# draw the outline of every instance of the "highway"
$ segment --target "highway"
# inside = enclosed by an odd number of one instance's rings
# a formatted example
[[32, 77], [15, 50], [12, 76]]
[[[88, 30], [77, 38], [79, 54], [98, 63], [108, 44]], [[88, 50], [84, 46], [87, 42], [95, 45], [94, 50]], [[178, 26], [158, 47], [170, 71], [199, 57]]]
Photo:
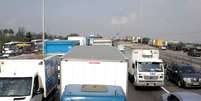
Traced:
[[[136, 90], [132, 84], [128, 81], [128, 89], [127, 100], [130, 101], [161, 101], [161, 95], [167, 92], [164, 91], [164, 90], [159, 87], [155, 88], [139, 88]], [[177, 87], [174, 83], [167, 81], [166, 82], [164, 87], [167, 91], [171, 92], [178, 91], [189, 91], [194, 92], [200, 94], [201, 94], [201, 88], [181, 88]], [[59, 101], [59, 88], [58, 86], [58, 91], [47, 100], [49, 101]]]
[[[161, 101], [161, 95], [168, 92], [181, 91], [188, 91], [197, 93], [201, 95], [201, 88], [181, 88], [177, 87], [177, 85], [169, 81], [165, 81], [164, 89], [160, 88], [162, 87], [149, 88], [145, 88], [143, 87], [139, 88], [136, 90], [132, 84], [128, 81], [128, 85], [127, 100], [130, 101]], [[160, 53], [162, 59], [167, 62], [168, 60], [170, 63], [170, 60], [177, 63], [181, 62], [185, 62], [189, 63], [190, 59], [191, 60], [190, 63], [192, 63], [192, 65], [196, 65], [199, 68], [201, 62], [200, 57], [192, 57], [188, 56], [184, 53], [179, 51], [163, 50], [161, 50]], [[59, 101], [59, 86], [58, 89], [57, 93], [51, 96], [48, 100], [49, 101]]]

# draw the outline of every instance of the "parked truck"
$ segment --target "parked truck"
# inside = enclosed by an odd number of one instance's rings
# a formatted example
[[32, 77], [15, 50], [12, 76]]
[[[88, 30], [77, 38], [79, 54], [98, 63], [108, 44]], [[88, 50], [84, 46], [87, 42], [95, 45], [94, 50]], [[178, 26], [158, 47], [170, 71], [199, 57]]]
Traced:
[[126, 97], [124, 93], [122, 88], [120, 86], [104, 85], [87, 85], [71, 84], [73, 85], [68, 85], [66, 86], [63, 94], [61, 98], [61, 101], [73, 101], [71, 100], [76, 101], [126, 101]]
[[164, 69], [163, 62], [160, 58], [159, 60], [159, 50], [149, 46], [143, 45], [135, 45], [127, 47], [126, 48], [125, 54], [128, 59], [128, 72], [129, 78], [134, 85], [135, 86], [163, 86], [164, 84]]
[[102, 85], [111, 85], [118, 86], [122, 87], [123, 90], [126, 95], [127, 87], [127, 63], [125, 60], [123, 55], [115, 48], [111, 46], [77, 46], [72, 49], [68, 54], [64, 56], [61, 62], [61, 94], [63, 94], [66, 85], [73, 84], [79, 84], [84, 85], [82, 84]]
[[57, 79], [57, 75], [58, 57], [56, 56], [49, 56], [44, 59], [42, 59], [40, 55], [32, 54], [23, 54], [23, 55], [7, 58], [9, 59], [1, 59], [0, 62], [0, 101], [14, 101], [18, 100], [23, 101], [42, 101], [42, 99], [48, 97], [48, 95], [54, 92], [57, 88], [57, 84], [58, 80]]

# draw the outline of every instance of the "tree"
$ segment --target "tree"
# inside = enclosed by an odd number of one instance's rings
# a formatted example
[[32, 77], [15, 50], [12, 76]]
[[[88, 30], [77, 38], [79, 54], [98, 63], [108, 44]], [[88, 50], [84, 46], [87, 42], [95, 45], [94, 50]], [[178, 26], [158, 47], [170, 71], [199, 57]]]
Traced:
[[79, 34], [75, 33], [70, 33], [70, 34], [66, 36], [79, 36]]
[[14, 35], [14, 33], [13, 29], [9, 29], [8, 31], [10, 35]]
[[16, 34], [16, 38], [24, 38], [25, 32], [24, 28], [18, 28], [18, 32]]
[[30, 33], [32, 32], [27, 32], [25, 35], [26, 41], [31, 41], [33, 38], [32, 34]]
[[9, 30], [8, 29], [4, 29], [3, 32], [5, 34], [9, 33]]
[[150, 40], [150, 38], [146, 37], [145, 36], [142, 40], [143, 45], [144, 44], [148, 44]]

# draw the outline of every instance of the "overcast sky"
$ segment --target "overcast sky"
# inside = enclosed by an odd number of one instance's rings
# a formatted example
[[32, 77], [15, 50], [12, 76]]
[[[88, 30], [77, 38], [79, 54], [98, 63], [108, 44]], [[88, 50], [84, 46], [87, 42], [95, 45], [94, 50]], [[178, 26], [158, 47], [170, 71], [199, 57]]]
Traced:
[[[179, 40], [189, 42], [201, 42], [201, 0], [45, 0], [46, 22], [46, 32], [54, 34], [65, 34], [74, 32], [76, 33], [80, 33], [82, 32], [86, 34], [91, 33], [97, 33], [109, 35], [115, 35], [115, 33], [120, 33], [120, 35], [126, 35], [130, 34], [138, 36], [146, 36], [154, 38], [166, 39], [173, 40]], [[15, 30], [19, 27], [24, 27], [27, 31], [37, 32], [37, 33], [42, 31], [42, 0], [0, 0], [0, 29], [5, 28], [14, 28]]]

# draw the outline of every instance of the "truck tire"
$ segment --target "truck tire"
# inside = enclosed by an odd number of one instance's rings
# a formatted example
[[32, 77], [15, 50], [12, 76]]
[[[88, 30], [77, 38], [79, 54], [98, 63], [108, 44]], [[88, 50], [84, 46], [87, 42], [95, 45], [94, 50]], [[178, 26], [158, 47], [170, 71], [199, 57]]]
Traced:
[[129, 73], [129, 79], [132, 84], [134, 83], [134, 76]]

